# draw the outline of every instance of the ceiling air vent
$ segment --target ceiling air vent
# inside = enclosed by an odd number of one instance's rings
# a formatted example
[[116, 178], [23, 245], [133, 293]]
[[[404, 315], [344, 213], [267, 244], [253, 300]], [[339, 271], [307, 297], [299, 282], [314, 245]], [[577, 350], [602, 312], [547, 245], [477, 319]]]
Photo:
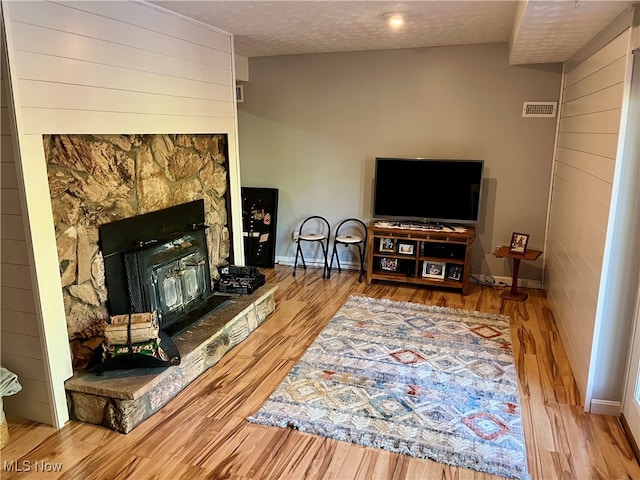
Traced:
[[523, 107], [522, 113], [522, 117], [545, 117], [552, 118], [556, 116], [557, 102], [524, 102]]

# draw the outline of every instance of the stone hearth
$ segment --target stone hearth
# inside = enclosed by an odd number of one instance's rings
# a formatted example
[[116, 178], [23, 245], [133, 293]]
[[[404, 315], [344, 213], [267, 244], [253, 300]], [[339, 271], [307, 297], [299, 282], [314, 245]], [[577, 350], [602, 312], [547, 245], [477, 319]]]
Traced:
[[173, 338], [182, 358], [180, 365], [162, 369], [136, 369], [112, 371], [99, 375], [92, 373], [77, 373], [65, 383], [71, 418], [88, 423], [103, 425], [121, 433], [127, 433], [166, 404], [190, 383], [220, 360], [226, 352], [245, 339], [276, 309], [274, 297], [277, 286], [266, 285], [249, 295], [236, 295], [221, 308], [206, 316], [187, 330]]

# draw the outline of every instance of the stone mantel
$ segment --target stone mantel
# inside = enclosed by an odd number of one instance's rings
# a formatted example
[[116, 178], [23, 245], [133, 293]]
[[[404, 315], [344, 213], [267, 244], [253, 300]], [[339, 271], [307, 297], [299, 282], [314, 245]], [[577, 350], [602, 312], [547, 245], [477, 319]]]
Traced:
[[99, 375], [92, 373], [77, 373], [65, 383], [71, 418], [84, 422], [103, 425], [122, 433], [128, 433], [141, 422], [157, 411], [195, 379], [219, 361], [226, 352], [245, 339], [275, 310], [275, 293], [277, 286], [265, 285], [250, 295], [232, 295], [232, 299], [220, 308], [207, 316], [173, 339], [181, 355], [181, 364], [164, 369], [136, 369], [112, 371]]

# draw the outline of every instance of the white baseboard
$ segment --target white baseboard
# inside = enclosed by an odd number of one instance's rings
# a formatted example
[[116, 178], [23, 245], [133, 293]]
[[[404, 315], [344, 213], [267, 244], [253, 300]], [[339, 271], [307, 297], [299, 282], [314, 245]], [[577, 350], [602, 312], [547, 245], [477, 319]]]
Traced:
[[[543, 289], [542, 281], [537, 280], [520, 278], [518, 281], [518, 287], [524, 288]], [[275, 260], [278, 264], [289, 266], [294, 266], [295, 257], [285, 256], [277, 256]], [[305, 261], [308, 267], [315, 268], [323, 268], [323, 260], [320, 258], [313, 258], [309, 259], [305, 258]], [[341, 268], [348, 270], [359, 270], [359, 264], [354, 262], [341, 261]], [[494, 276], [494, 279], [497, 285], [501, 283], [507, 286], [511, 286], [512, 277]], [[483, 278], [483, 274], [475, 274], [476, 278]], [[302, 265], [301, 259], [298, 262], [298, 268]], [[338, 268], [334, 261], [334, 269]]]
[[[295, 261], [295, 257], [283, 256], [277, 256], [274, 261], [279, 264], [289, 266], [293, 266]], [[322, 268], [324, 262], [322, 258], [313, 258], [309, 259], [305, 257], [305, 262], [308, 267], [315, 268]], [[342, 269], [351, 270], [357, 270], [360, 268], [359, 264], [352, 262], [341, 261], [340, 265]], [[299, 258], [298, 263], [298, 268], [302, 267], [302, 262]], [[337, 268], [337, 264], [334, 260], [334, 270], [338, 269]]]
[[621, 402], [607, 401], [605, 400], [591, 399], [589, 413], [594, 414], [604, 415], [611, 416], [619, 416], [622, 411], [622, 407]]
[[[518, 278], [518, 287], [525, 288], [539, 289], [543, 289], [542, 281], [537, 280], [522, 278]], [[512, 282], [512, 278], [503, 276], [494, 276], [495, 281], [497, 284], [501, 283], [511, 287]], [[479, 275], [480, 279], [483, 275]]]

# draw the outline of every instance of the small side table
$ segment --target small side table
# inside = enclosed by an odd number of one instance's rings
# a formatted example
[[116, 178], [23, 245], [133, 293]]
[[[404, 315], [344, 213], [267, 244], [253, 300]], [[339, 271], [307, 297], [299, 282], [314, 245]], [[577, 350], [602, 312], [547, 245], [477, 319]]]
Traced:
[[528, 294], [524, 292], [518, 292], [518, 281], [519, 269], [521, 260], [534, 261], [544, 252], [537, 250], [528, 249], [523, 253], [514, 253], [509, 251], [509, 246], [502, 246], [494, 252], [494, 255], [499, 258], [512, 258], [514, 261], [512, 283], [510, 290], [504, 290], [500, 295], [503, 299], [523, 302], [528, 298]]

